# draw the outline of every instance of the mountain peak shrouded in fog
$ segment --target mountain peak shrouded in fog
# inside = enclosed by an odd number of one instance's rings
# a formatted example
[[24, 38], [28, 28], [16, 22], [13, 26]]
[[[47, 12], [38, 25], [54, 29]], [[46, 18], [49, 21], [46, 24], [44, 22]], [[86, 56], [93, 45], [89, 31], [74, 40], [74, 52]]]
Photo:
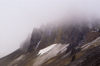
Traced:
[[[0, 30], [1, 35], [0, 40], [1, 38], [0, 45], [0, 52], [2, 57], [12, 52], [17, 49], [18, 49], [21, 44], [25, 39], [28, 35], [29, 34], [32, 32], [33, 28], [38, 28], [42, 25], [44, 25], [52, 22], [54, 25], [54, 23], [56, 24], [64, 22], [67, 20], [72, 19], [72, 17], [76, 19], [81, 19], [83, 17], [87, 19], [92, 20], [89, 18], [100, 17], [100, 6], [99, 8], [100, 4], [100, 1], [98, 0], [76, 0], [78, 1], [74, 0], [41, 0], [43, 1], [39, 0], [20, 0], [16, 1], [16, 0], [15, 1], [9, 0], [10, 1], [6, 0], [1, 0], [0, 3], [0, 28], [1, 32]], [[84, 18], [83, 20], [85, 20]], [[12, 38], [9, 38], [10, 37]], [[6, 46], [7, 45], [9, 46]]]
[[[46, 25], [40, 26], [40, 28], [34, 28], [32, 33], [23, 43], [19, 49], [7, 56], [0, 59], [0, 65], [7, 66], [7, 65], [12, 66], [16, 65], [17, 63], [17, 66], [29, 66], [27, 65], [34, 66], [64, 66], [64, 65], [69, 66], [74, 65], [74, 62], [76, 66], [78, 66], [77, 64], [78, 61], [81, 61], [78, 64], [84, 64], [88, 66], [89, 66], [88, 64], [92, 63], [97, 64], [96, 61], [99, 62], [99, 59], [96, 59], [95, 57], [99, 58], [99, 54], [98, 50], [100, 50], [99, 48], [100, 44], [100, 22], [99, 18], [94, 18], [88, 19], [84, 17], [79, 18], [81, 17], [73, 18], [73, 17], [68, 20], [63, 20], [63, 22], [55, 23], [49, 23]], [[90, 60], [93, 56], [94, 61]], [[90, 55], [92, 54], [93, 53], [98, 53], [96, 54]], [[94, 48], [94, 51], [89, 51], [92, 50], [93, 50]], [[88, 60], [83, 60], [86, 59]], [[88, 62], [89, 62], [91, 63], [87, 63]], [[84, 65], [79, 65], [82, 66]], [[11, 59], [12, 57], [12, 61]], [[90, 56], [90, 59], [89, 57]]]
[[98, 66], [99, 64], [100, 58], [100, 51], [99, 53], [100, 47], [99, 49], [100, 43], [100, 1], [98, 0], [13, 0], [15, 1], [11, 0], [7, 1], [8, 0], [1, 0], [0, 3], [0, 66], [66, 66], [84, 66]]
[[[41, 49], [45, 48], [45, 47], [55, 43], [60, 43], [64, 44], [69, 43], [71, 42], [70, 46], [72, 43], [73, 47], [74, 47], [78, 46], [80, 42], [81, 43], [83, 41], [88, 33], [88, 32], [95, 31], [99, 32], [100, 30], [100, 19], [96, 17], [92, 18], [94, 17], [90, 17], [88, 18], [81, 15], [76, 15], [75, 19], [72, 15], [70, 18], [71, 19], [63, 20], [62, 20], [57, 23], [58, 22], [53, 23], [49, 23], [44, 25], [42, 25], [38, 28], [34, 28], [32, 33], [30, 39], [27, 39], [29, 40], [24, 43], [26, 44], [23, 44], [23, 46], [24, 50], [28, 51], [29, 52], [35, 51], [35, 50], [39, 51]], [[91, 41], [96, 38], [94, 37]], [[99, 35], [97, 32], [97, 36]], [[27, 50], [26, 49], [27, 47]]]
[[[53, 24], [51, 23], [46, 24], [48, 25], [44, 25], [42, 28], [42, 24], [40, 28], [33, 29], [33, 31], [31, 35], [31, 37], [29, 41], [31, 42], [29, 43], [27, 43], [23, 44], [23, 49], [21, 49], [26, 51], [22, 51], [26, 53], [26, 54], [28, 53], [33, 54], [33, 57], [35, 57], [34, 54], [39, 57], [36, 57], [34, 62], [33, 63], [34, 66], [62, 66], [66, 65], [67, 66], [71, 65], [73, 66], [75, 62], [75, 65], [78, 66], [77, 63], [79, 60], [84, 61], [79, 63], [80, 64], [85, 64], [83, 63], [91, 64], [86, 62], [93, 62], [94, 64], [98, 64], [95, 62], [96, 60], [96, 58], [92, 58], [95, 60], [93, 61], [90, 61], [90, 59], [90, 58], [86, 58], [87, 57], [91, 56], [91, 58], [94, 57], [96, 56], [99, 57], [98, 54], [93, 54], [93, 56], [91, 55], [92, 53], [92, 51], [87, 51], [91, 49], [92, 50], [94, 49], [93, 53], [98, 53], [100, 52], [96, 52], [96, 46], [97, 47], [99, 47], [100, 43], [99, 45], [100, 41], [99, 43], [100, 37], [100, 22], [99, 18], [91, 18], [87, 19], [86, 17], [81, 17], [73, 18], [74, 17], [70, 18], [71, 19], [65, 21], [65, 19], [61, 24], [61, 22]], [[88, 59], [86, 60], [84, 60], [84, 58]], [[100, 49], [98, 48], [97, 48], [98, 51]], [[99, 62], [98, 58], [97, 61]], [[28, 57], [27, 55], [26, 59]], [[16, 64], [16, 62], [13, 63]], [[26, 48], [27, 50], [25, 50]], [[86, 57], [84, 57], [85, 55]], [[29, 62], [28, 64], [30, 64]], [[22, 65], [24, 65], [23, 63]], [[42, 61], [39, 61], [40, 60]]]

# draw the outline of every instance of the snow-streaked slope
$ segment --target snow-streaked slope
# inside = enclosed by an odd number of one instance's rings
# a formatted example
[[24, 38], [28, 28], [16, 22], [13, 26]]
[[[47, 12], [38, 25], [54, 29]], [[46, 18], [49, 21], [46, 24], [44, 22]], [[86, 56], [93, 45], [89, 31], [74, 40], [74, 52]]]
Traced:
[[58, 44], [53, 44], [45, 48], [40, 50], [38, 54], [38, 55], [42, 55], [47, 52], [51, 50], [51, 49], [57, 45]]
[[[57, 56], [59, 52], [60, 53], [61, 53], [65, 51], [69, 45], [70, 44], [52, 44], [52, 45], [48, 47], [41, 50], [40, 49], [39, 55], [40, 53], [39, 57], [37, 57], [34, 64], [32, 65], [35, 66], [41, 66], [41, 64], [42, 64], [51, 58]], [[40, 62], [40, 60], [41, 60], [41, 61]]]
[[100, 44], [100, 37], [98, 37], [98, 38], [91, 42], [86, 44], [81, 47], [82, 49], [82, 51], [87, 49], [91, 46], [94, 45], [95, 47], [99, 45], [100, 45], [99, 42]]

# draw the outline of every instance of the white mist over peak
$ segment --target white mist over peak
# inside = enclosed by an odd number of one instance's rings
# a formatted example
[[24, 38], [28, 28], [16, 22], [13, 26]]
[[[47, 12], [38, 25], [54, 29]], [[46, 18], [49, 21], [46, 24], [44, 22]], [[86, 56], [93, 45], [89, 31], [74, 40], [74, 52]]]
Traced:
[[62, 19], [64, 19], [64, 21], [68, 19], [70, 18], [68, 17], [75, 15], [74, 17], [76, 17], [76, 15], [81, 15], [85, 17], [89, 17], [93, 16], [96, 17], [94, 16], [100, 17], [100, 1], [98, 0], [8, 0], [10, 1], [6, 0], [0, 0], [0, 57], [2, 57], [9, 54], [17, 49], [18, 49], [21, 44], [32, 31], [34, 27], [38, 27], [42, 24], [45, 24], [53, 22], [51, 23], [56, 24], [59, 22], [63, 22]]

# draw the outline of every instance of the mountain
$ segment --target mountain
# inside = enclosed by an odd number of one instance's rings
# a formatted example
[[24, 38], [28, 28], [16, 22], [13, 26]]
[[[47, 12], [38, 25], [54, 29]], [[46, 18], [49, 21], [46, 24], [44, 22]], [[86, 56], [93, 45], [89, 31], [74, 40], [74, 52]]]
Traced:
[[0, 66], [100, 66], [100, 22], [97, 20], [91, 20], [95, 22], [92, 22], [88, 23], [88, 20], [83, 21], [85, 20], [78, 19], [79, 22], [80, 20], [80, 24], [77, 20], [69, 24], [63, 23], [64, 24], [55, 25], [57, 26], [53, 25], [42, 26], [39, 28], [35, 28], [32, 33], [31, 37], [27, 38], [26, 40], [20, 48], [14, 52], [7, 56], [0, 59]]

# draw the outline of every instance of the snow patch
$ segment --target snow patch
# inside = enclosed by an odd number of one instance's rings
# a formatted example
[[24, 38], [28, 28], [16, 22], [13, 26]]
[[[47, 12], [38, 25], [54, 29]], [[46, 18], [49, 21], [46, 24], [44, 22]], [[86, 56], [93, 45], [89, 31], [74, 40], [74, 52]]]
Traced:
[[45, 48], [40, 50], [38, 54], [38, 55], [42, 55], [50, 50], [58, 44], [54, 44], [52, 45], [51, 45]]
[[[34, 66], [40, 66], [45, 62], [51, 58], [56, 56], [60, 53], [62, 53], [68, 49], [66, 48], [70, 45], [68, 44], [53, 44], [49, 46], [48, 47], [41, 50], [40, 51], [38, 54], [42, 54], [38, 56], [35, 61], [33, 65]], [[40, 62], [40, 60], [41, 60], [41, 61]]]

